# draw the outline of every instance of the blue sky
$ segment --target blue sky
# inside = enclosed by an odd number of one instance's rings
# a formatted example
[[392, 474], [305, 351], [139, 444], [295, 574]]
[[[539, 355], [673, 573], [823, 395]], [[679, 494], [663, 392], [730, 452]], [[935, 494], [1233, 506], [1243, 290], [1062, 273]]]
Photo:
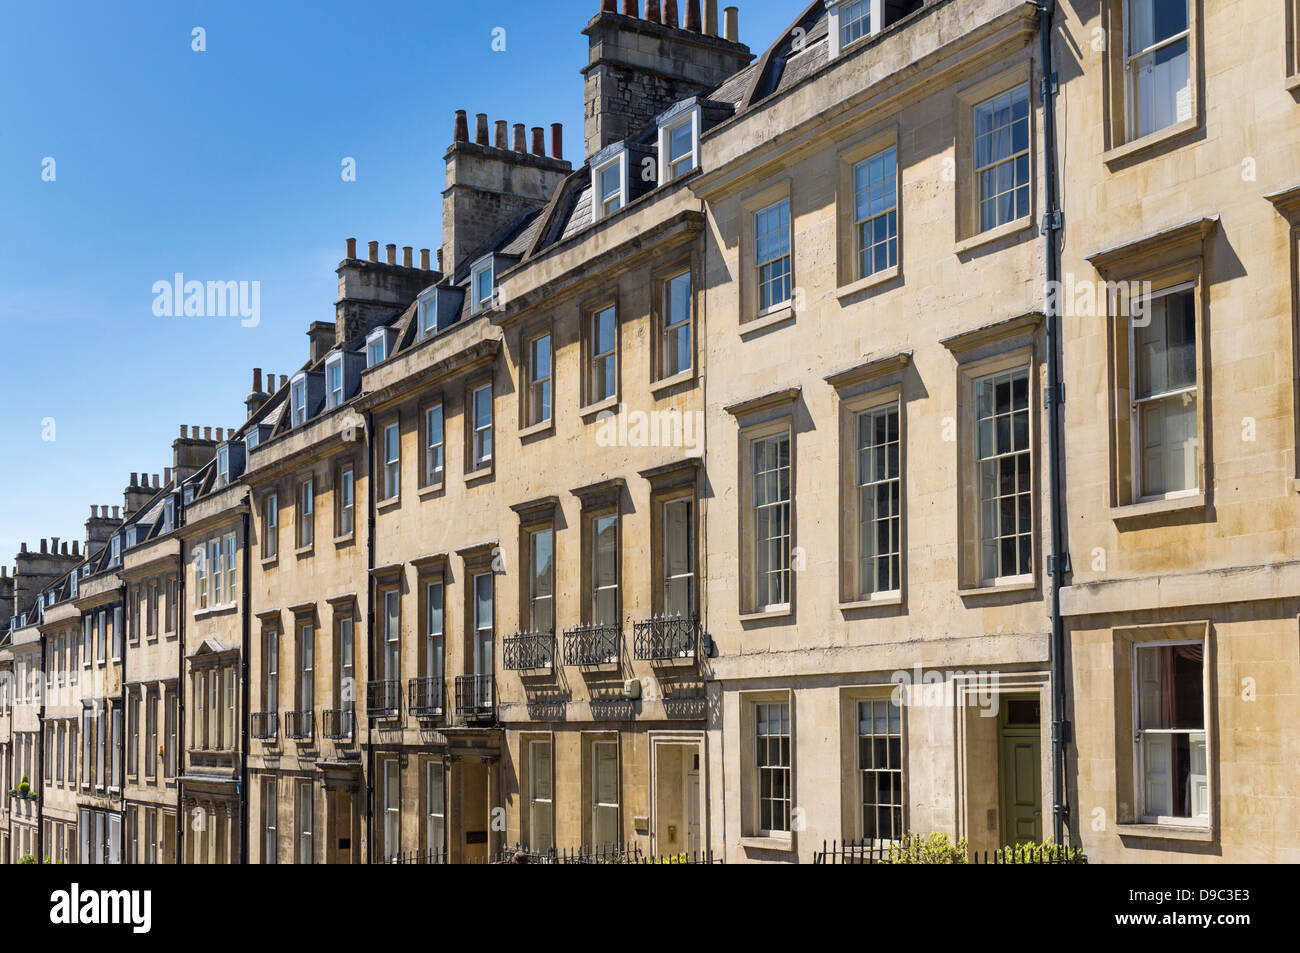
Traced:
[[[6, 5], [0, 44], [0, 321], [0, 562], [10, 563], [21, 541], [81, 538], [91, 504], [118, 504], [131, 471], [163, 472], [180, 425], [238, 426], [254, 366], [285, 375], [306, 360], [309, 322], [331, 320], [345, 238], [431, 249], [440, 245], [443, 162], [456, 108], [531, 127], [563, 122], [566, 159], [581, 162], [586, 24], [600, 0], [320, 2], [44, 2]], [[237, 317], [155, 317], [152, 285], [178, 272], [188, 279], [261, 282], [260, 324], [244, 328]], [[758, 52], [795, 18], [802, 3], [741, 2], [741, 38]], [[343, 158], [356, 159], [356, 182], [342, 180]], [[205, 30], [205, 52], [191, 50], [194, 27]], [[491, 49], [496, 27], [505, 28], [505, 52]], [[53, 158], [54, 181], [43, 181], [47, 158]]]

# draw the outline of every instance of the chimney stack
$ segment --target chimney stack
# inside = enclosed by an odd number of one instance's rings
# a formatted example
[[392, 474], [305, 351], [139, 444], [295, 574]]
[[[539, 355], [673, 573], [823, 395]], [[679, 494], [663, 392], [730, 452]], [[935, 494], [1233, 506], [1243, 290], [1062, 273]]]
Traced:
[[660, 8], [660, 0], [647, 0], [645, 19], [651, 23], [662, 24], [662, 18]]
[[738, 8], [734, 6], [724, 8], [724, 39], [733, 43], [738, 43], [739, 32], [738, 19]]
[[677, 29], [679, 25], [678, 10], [676, 0], [665, 0], [663, 15], [663, 24], [668, 27], [673, 29]]
[[403, 267], [409, 268], [413, 267], [413, 246], [403, 246], [403, 250], [402, 263]]
[[345, 257], [350, 260], [356, 258], [357, 239], [355, 237], [351, 237], [346, 240], [346, 253]]
[[309, 338], [309, 359], [313, 364], [324, 358], [335, 342], [336, 336], [336, 326], [334, 322], [314, 321], [309, 327], [307, 334]]
[[378, 262], [378, 249], [379, 245], [378, 241], [372, 240], [368, 242], [368, 260], [372, 262]]
[[686, 0], [686, 6], [684, 24], [684, 29], [693, 32], [698, 33], [702, 32], [701, 27], [701, 17], [700, 0]]
[[616, 0], [602, 0], [601, 12], [606, 13], [616, 13], [617, 9]]
[[532, 154], [538, 156], [544, 156], [545, 152], [544, 131], [542, 127], [532, 127]]
[[502, 150], [508, 150], [508, 122], [505, 120], [497, 120], [494, 125], [494, 134], [493, 147]]
[[563, 160], [563, 127], [561, 123], [551, 123], [551, 157], [557, 160]]
[[430, 271], [430, 251], [427, 247], [420, 249], [420, 269], [424, 271]]
[[623, 0], [623, 15], [638, 19], [640, 18], [639, 5], [639, 0]]
[[718, 36], [718, 0], [705, 0], [704, 9], [704, 18], [703, 31], [705, 35], [714, 36]]
[[465, 110], [456, 110], [455, 117], [453, 141], [458, 143], [468, 141], [468, 135], [467, 114]]
[[527, 153], [526, 142], [526, 126], [522, 123], [515, 123], [513, 127], [513, 143], [512, 148], [515, 153]]
[[476, 144], [485, 146], [489, 145], [488, 122], [488, 117], [486, 113], [478, 113], [476, 116], [476, 127], [475, 140]]
[[396, 247], [395, 243], [389, 243], [385, 245], [386, 257], [386, 263], [390, 265], [396, 265]]

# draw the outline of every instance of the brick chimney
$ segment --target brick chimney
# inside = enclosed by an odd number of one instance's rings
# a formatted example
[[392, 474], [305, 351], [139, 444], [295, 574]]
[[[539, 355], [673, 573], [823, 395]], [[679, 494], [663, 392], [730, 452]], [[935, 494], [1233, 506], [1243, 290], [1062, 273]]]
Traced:
[[[678, 101], [710, 91], [754, 59], [747, 45], [701, 31], [698, 3], [689, 4], [685, 27], [678, 27], [677, 4], [668, 4], [662, 13], [659, 3], [653, 0], [646, 5], [646, 18], [614, 13], [607, 4], [583, 29], [589, 40], [589, 63], [585, 70], [585, 145], [588, 158], [610, 144], [641, 133], [659, 114]], [[637, 9], [634, 3], [623, 8], [629, 12]], [[712, 16], [712, 28], [716, 30], [716, 16]], [[702, 17], [708, 25], [710, 16]]]
[[315, 321], [309, 327], [307, 333], [310, 342], [309, 355], [312, 365], [321, 359], [333, 346], [336, 339], [336, 324], [331, 322]]
[[62, 554], [57, 551], [57, 545], [51, 547], [48, 540], [41, 540], [40, 552], [29, 551], [25, 543], [15, 558], [15, 572], [12, 580], [13, 596], [13, 608], [11, 615], [24, 613], [33, 607], [39, 593], [81, 562], [81, 558]]
[[131, 473], [129, 482], [124, 491], [123, 519], [128, 519], [145, 505], [156, 493], [150, 483], [150, 474], [143, 473]]
[[263, 379], [263, 371], [260, 367], [253, 370], [252, 386], [251, 390], [245, 401], [250, 420], [262, 407], [270, 396], [264, 388]]
[[109, 506], [91, 505], [91, 517], [85, 522], [86, 555], [90, 556], [106, 545], [121, 520], [111, 518]]
[[[347, 255], [336, 270], [339, 281], [339, 297], [336, 303], [336, 321], [333, 327], [317, 321], [311, 328], [330, 327], [334, 335], [327, 345], [321, 336], [322, 355], [333, 345], [356, 344], [357, 340], [373, 327], [385, 322], [408, 307], [422, 290], [437, 282], [442, 277], [438, 271], [396, 263], [396, 244], [387, 244], [385, 261], [380, 261], [378, 241], [368, 242], [368, 259], [355, 259], [355, 239], [347, 239]], [[312, 351], [314, 361], [318, 342], [313, 336]], [[428, 254], [421, 254], [421, 266], [427, 264]]]
[[[453, 276], [487, 251], [487, 244], [526, 213], [544, 206], [552, 197], [557, 186], [573, 169], [560, 155], [546, 156], [541, 127], [534, 127], [534, 149], [528, 153], [522, 123], [513, 125], [513, 148], [505, 149], [504, 126], [498, 122], [496, 144], [489, 142], [487, 115], [476, 116], [476, 141], [470, 141], [465, 111], [458, 111], [454, 127], [454, 140], [445, 155], [447, 186], [443, 193], [443, 270]], [[553, 136], [553, 144], [559, 146], [562, 140]]]
[[181, 424], [179, 438], [173, 441], [173, 473], [178, 482], [186, 479], [215, 457], [217, 440], [212, 439], [210, 427], [206, 428], [206, 437], [200, 437], [199, 426], [188, 427]]

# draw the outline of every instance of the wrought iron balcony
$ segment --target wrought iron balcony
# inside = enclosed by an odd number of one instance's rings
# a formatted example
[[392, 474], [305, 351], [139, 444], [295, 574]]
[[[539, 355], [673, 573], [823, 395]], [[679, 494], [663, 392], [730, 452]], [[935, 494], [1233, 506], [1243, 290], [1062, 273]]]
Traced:
[[314, 712], [310, 710], [303, 711], [284, 711], [285, 731], [285, 738], [292, 740], [309, 740], [313, 737], [314, 723]]
[[431, 718], [443, 715], [443, 684], [440, 678], [410, 678], [408, 686], [408, 710], [418, 718]]
[[694, 660], [697, 656], [700, 633], [700, 624], [697, 617], [661, 616], [638, 621], [634, 625], [634, 651], [636, 659], [666, 662]]
[[621, 642], [622, 624], [587, 624], [573, 627], [564, 631], [564, 661], [566, 665], [577, 666], [596, 666], [618, 664]]
[[457, 676], [455, 682], [457, 715], [466, 719], [477, 720], [492, 717], [494, 710], [494, 680], [491, 674]]
[[322, 711], [322, 733], [325, 738], [333, 740], [351, 739], [355, 728], [355, 714], [352, 706], [338, 709], [331, 709]]
[[251, 714], [251, 734], [254, 739], [265, 740], [277, 738], [278, 732], [278, 712], [272, 711], [259, 711]]
[[555, 639], [552, 633], [518, 633], [503, 640], [503, 669], [511, 671], [548, 671], [553, 668], [555, 656]]
[[370, 718], [383, 717], [396, 717], [400, 712], [401, 695], [400, 680], [393, 679], [371, 681], [367, 683], [367, 710]]

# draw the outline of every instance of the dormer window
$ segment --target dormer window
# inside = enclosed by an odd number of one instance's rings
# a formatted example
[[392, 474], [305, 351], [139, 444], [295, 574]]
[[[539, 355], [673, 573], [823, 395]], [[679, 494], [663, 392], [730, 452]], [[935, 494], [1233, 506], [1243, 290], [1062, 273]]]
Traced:
[[436, 288], [419, 299], [418, 304], [419, 338], [424, 339], [436, 333], [437, 327], [437, 315], [438, 309]]
[[228, 444], [224, 443], [218, 446], [216, 459], [217, 463], [217, 468], [215, 484], [217, 488], [224, 487], [229, 484], [230, 470], [230, 452]]
[[493, 307], [495, 303], [496, 280], [495, 276], [494, 259], [490, 256], [474, 266], [471, 271], [471, 278], [472, 312], [476, 314]]
[[301, 376], [294, 379], [291, 383], [290, 393], [291, 403], [291, 427], [297, 427], [305, 424], [307, 417], [307, 381], [305, 376]]
[[74, 570], [69, 579], [69, 592], [71, 598], [77, 598], [79, 593], [79, 574]]
[[121, 537], [116, 535], [111, 539], [110, 550], [110, 564], [115, 564], [120, 560], [121, 552]]
[[838, 0], [838, 2], [828, 2], [829, 59], [834, 59], [841, 51], [859, 40], [877, 33], [883, 25], [882, 0]]
[[666, 184], [690, 172], [699, 165], [698, 147], [700, 132], [700, 109], [698, 105], [679, 111], [672, 111], [660, 120], [658, 151], [660, 159], [660, 182]]
[[625, 152], [620, 149], [613, 153], [612, 157], [601, 162], [600, 157], [603, 153], [597, 156], [597, 164], [593, 165], [593, 209], [595, 221], [603, 220], [618, 211], [626, 204], [627, 182]]
[[332, 409], [340, 407], [344, 400], [344, 383], [343, 356], [340, 351], [328, 357], [325, 368], [327, 409]]
[[162, 532], [170, 532], [174, 527], [174, 519], [175, 513], [174, 498], [170, 496], [164, 500], [163, 509], [163, 523]]
[[378, 327], [369, 332], [366, 341], [366, 364], [367, 368], [373, 367], [389, 358], [395, 334], [385, 327]]
[[128, 528], [125, 534], [125, 545], [127, 549], [135, 545], [137, 540], [137, 528], [133, 526]]

